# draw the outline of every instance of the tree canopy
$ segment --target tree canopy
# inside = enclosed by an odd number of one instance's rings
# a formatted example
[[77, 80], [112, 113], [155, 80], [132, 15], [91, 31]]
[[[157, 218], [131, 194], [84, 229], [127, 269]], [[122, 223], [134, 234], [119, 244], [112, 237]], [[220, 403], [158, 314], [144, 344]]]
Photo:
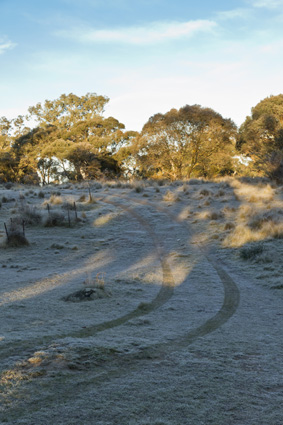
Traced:
[[135, 154], [142, 173], [156, 177], [166, 177], [172, 179], [189, 178], [194, 175], [210, 176], [217, 174], [225, 174], [233, 172], [232, 157], [235, 143], [236, 131], [236, 126], [231, 120], [223, 118], [220, 114], [209, 108], [203, 108], [198, 105], [186, 105], [178, 110], [173, 109], [166, 113], [153, 115], [144, 126], [141, 133], [136, 139]]
[[[43, 105], [39, 103], [35, 106], [29, 108], [27, 119], [37, 122], [37, 127], [30, 129], [26, 128], [21, 131], [14, 131], [14, 137], [8, 138], [7, 134], [13, 124], [2, 117], [2, 138], [0, 142], [3, 146], [7, 146], [8, 152], [14, 156], [14, 174], [13, 179], [19, 181], [32, 180], [36, 181], [40, 178], [43, 183], [48, 183], [52, 180], [64, 177], [76, 180], [96, 178], [106, 175], [117, 175], [122, 172], [119, 162], [123, 160], [120, 153], [115, 159], [115, 155], [131, 138], [134, 133], [124, 131], [124, 125], [112, 117], [104, 118], [102, 114], [105, 106], [109, 99], [92, 93], [79, 97], [71, 93], [67, 95], [62, 95], [57, 99], [52, 101], [46, 100]], [[3, 169], [8, 154], [1, 156], [2, 174], [8, 175]], [[22, 122], [19, 118], [12, 123], [19, 127]], [[7, 160], [11, 162], [12, 157]]]
[[[27, 183], [48, 183], [52, 181], [95, 179], [133, 175], [152, 178], [187, 179], [191, 177], [210, 177], [231, 174], [235, 172], [256, 175], [265, 175], [277, 178], [283, 178], [283, 94], [266, 98], [255, 106], [239, 130], [231, 119], [224, 118], [213, 109], [196, 105], [186, 105], [179, 109], [172, 109], [164, 114], [158, 113], [149, 118], [140, 133], [125, 130], [125, 126], [114, 117], [103, 117], [104, 109], [109, 101], [107, 97], [91, 93], [81, 96], [72, 93], [61, 95], [58, 99], [45, 101], [29, 108], [27, 117], [19, 116], [11, 121], [4, 117], [0, 118], [0, 181], [11, 181]], [[249, 166], [238, 167], [236, 158], [241, 154], [252, 159]], [[34, 127], [27, 126], [29, 122], [37, 123]]]
[[251, 164], [254, 174], [265, 175], [270, 177], [283, 178], [283, 94], [268, 97], [258, 103], [252, 110], [251, 116], [247, 117], [240, 129], [238, 146], [241, 152], [251, 157], [253, 161]]

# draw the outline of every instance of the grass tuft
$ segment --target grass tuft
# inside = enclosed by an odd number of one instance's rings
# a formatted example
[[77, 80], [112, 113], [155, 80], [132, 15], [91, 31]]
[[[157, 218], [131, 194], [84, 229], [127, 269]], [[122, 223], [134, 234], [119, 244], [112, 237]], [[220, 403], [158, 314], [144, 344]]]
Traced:
[[258, 255], [262, 254], [264, 249], [262, 245], [252, 245], [250, 246], [249, 246], [241, 248], [239, 254], [241, 259], [246, 260], [254, 260]]
[[61, 213], [57, 211], [51, 211], [44, 217], [43, 222], [44, 227], [51, 227], [60, 226], [64, 226], [66, 225], [65, 218], [64, 214]]
[[169, 189], [163, 197], [163, 200], [167, 202], [173, 202], [180, 201], [180, 199], [178, 195], [177, 195], [173, 192], [171, 191]]

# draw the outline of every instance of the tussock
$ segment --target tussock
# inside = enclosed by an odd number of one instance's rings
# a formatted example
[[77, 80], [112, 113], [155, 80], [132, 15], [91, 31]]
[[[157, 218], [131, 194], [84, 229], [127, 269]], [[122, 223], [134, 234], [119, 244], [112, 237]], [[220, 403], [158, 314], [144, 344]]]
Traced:
[[56, 211], [50, 211], [43, 219], [43, 223], [44, 227], [45, 227], [64, 226], [66, 223], [64, 214], [60, 212]]
[[276, 238], [280, 239], [283, 238], [283, 223], [275, 224], [271, 222], [264, 222], [260, 229], [256, 230], [251, 229], [248, 225], [242, 224], [237, 225], [233, 233], [230, 234], [224, 241], [224, 246], [229, 247], [239, 247], [249, 242], [259, 241], [265, 239]]
[[280, 225], [281, 221], [283, 225], [283, 210], [279, 209], [272, 209], [274, 210], [264, 211], [259, 213], [252, 216], [250, 219], [248, 223], [251, 228], [251, 229], [256, 230], [261, 229], [267, 224], [276, 226]]
[[163, 195], [163, 200], [167, 202], [173, 202], [173, 203], [180, 200], [179, 196], [173, 192], [169, 190], [168, 190], [164, 196]]
[[48, 203], [52, 204], [53, 205], [59, 205], [63, 203], [63, 200], [61, 196], [55, 195], [53, 194], [51, 195], [49, 200], [44, 202], [44, 206], [45, 205]]
[[45, 197], [45, 193], [43, 191], [39, 191], [37, 195], [38, 195], [38, 197], [42, 199], [43, 198]]
[[206, 189], [201, 189], [203, 190], [200, 190], [199, 195], [205, 196], [209, 196], [213, 194], [208, 190]]
[[260, 253], [261, 255], [264, 249], [262, 245], [250, 245], [252, 246], [248, 246], [241, 248], [239, 254], [240, 254], [240, 258], [244, 260], [252, 260], [256, 258]]
[[188, 182], [189, 185], [198, 185], [203, 183], [203, 180], [199, 179], [190, 179]]
[[87, 277], [86, 278], [83, 282], [83, 285], [87, 288], [97, 288], [103, 290], [105, 290], [105, 273], [103, 272], [98, 272], [94, 278], [92, 277], [91, 273], [87, 273]]
[[22, 222], [24, 219], [25, 224], [32, 225], [38, 225], [41, 223], [42, 219], [42, 214], [35, 206], [31, 206], [26, 204], [22, 204], [18, 212], [19, 213], [18, 220]]
[[16, 247], [27, 246], [30, 244], [29, 243], [25, 235], [23, 224], [22, 226], [19, 224], [13, 221], [11, 221], [8, 227], [6, 226], [5, 225], [6, 233], [6, 239], [4, 243], [4, 247]]
[[246, 201], [250, 203], [271, 202], [274, 198], [275, 192], [273, 188], [272, 188], [270, 184], [264, 185], [263, 187], [253, 186], [255, 185], [242, 184], [236, 180], [233, 184], [235, 188], [235, 195], [236, 199], [242, 201]]
[[234, 229], [235, 228], [235, 224], [231, 222], [227, 222], [226, 224], [225, 222], [224, 229], [225, 231]]

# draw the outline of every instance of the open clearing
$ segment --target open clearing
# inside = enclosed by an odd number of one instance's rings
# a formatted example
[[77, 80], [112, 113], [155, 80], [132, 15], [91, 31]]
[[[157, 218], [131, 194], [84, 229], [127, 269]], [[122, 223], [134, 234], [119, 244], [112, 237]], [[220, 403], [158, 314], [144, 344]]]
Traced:
[[[0, 324], [1, 393], [0, 424], [55, 425], [203, 425], [283, 425], [283, 380], [282, 376], [283, 330], [283, 214], [283, 188], [266, 182], [227, 180], [215, 182], [196, 180], [168, 185], [149, 184], [95, 183], [91, 185], [92, 202], [89, 202], [89, 186], [82, 184], [44, 187], [0, 186], [0, 243]], [[22, 232], [22, 219], [25, 219], [25, 236], [30, 245], [4, 247], [6, 235], [4, 222], [9, 234]]]

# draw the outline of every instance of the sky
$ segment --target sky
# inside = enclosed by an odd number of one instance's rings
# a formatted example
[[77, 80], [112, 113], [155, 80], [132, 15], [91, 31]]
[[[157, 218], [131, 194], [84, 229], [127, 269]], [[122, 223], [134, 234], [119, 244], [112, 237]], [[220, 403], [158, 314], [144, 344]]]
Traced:
[[0, 0], [0, 115], [11, 119], [27, 113], [28, 107], [49, 100], [57, 99], [61, 94], [73, 93], [80, 96], [90, 92], [110, 98], [104, 116], [113, 116], [126, 125], [127, 130], [139, 130], [154, 113], [164, 113], [173, 108], [196, 104], [212, 108], [226, 118], [230, 118], [239, 126], [251, 112], [251, 108], [267, 96], [283, 93], [283, 0], [132, 0]]

